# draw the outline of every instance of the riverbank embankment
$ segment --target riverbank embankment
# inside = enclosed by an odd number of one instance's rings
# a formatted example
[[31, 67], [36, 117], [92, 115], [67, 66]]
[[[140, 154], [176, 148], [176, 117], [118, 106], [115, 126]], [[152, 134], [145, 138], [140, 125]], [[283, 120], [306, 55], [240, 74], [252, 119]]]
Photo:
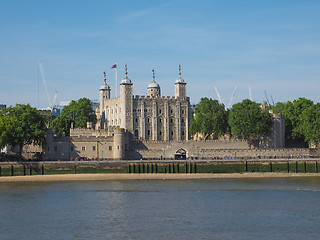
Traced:
[[225, 179], [266, 178], [291, 178], [320, 177], [320, 173], [244, 173], [222, 174], [203, 174], [200, 173], [196, 174], [67, 174], [45, 175], [24, 176], [2, 177], [0, 179], [0, 183], [3, 182], [48, 182], [81, 181], [106, 181], [129, 180], [158, 180], [199, 179]]

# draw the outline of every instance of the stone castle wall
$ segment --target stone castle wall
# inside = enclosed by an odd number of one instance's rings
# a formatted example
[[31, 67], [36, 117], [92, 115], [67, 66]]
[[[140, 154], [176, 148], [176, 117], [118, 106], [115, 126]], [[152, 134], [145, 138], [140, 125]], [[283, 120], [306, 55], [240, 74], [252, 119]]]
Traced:
[[310, 155], [310, 149], [306, 148], [273, 148], [269, 149], [255, 148], [251, 149], [246, 141], [232, 141], [219, 140], [215, 141], [195, 141], [173, 142], [153, 142], [149, 141], [132, 143], [132, 148], [135, 150], [129, 151], [128, 159], [159, 159], [163, 158], [170, 159], [174, 159], [176, 152], [180, 149], [185, 150], [187, 159], [201, 159], [227, 158], [275, 158], [298, 157], [306, 157]]

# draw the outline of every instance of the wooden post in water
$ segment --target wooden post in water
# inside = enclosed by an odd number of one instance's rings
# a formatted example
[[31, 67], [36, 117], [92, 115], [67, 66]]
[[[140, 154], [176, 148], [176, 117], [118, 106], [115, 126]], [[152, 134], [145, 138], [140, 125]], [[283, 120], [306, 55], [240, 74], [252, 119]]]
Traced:
[[26, 173], [26, 168], [24, 164], [23, 166], [23, 174], [25, 177]]
[[2, 169], [0, 165], [0, 178], [2, 175]]
[[32, 164], [30, 164], [29, 167], [29, 174], [32, 175]]
[[186, 167], [186, 173], [188, 173], [188, 165], [187, 161], [185, 165]]
[[246, 160], [245, 163], [245, 171], [248, 172], [248, 165]]
[[175, 164], [173, 163], [172, 165], [173, 173], [176, 173], [175, 168]]
[[138, 169], [138, 173], [141, 173], [141, 164], [139, 162]]
[[180, 167], [178, 162], [177, 167], [177, 173], [180, 173]]
[[151, 167], [151, 173], [154, 173], [154, 164], [152, 162]]
[[194, 167], [194, 173], [197, 173], [197, 166], [195, 162]]
[[272, 162], [270, 162], [270, 172], [272, 172], [273, 171], [272, 166]]
[[315, 172], [318, 173], [318, 162], [316, 160], [315, 165]]
[[296, 160], [296, 173], [298, 173], [298, 162]]
[[42, 164], [42, 175], [44, 175], [44, 166]]
[[158, 173], [159, 172], [158, 168], [158, 164], [155, 164], [155, 172]]
[[190, 163], [190, 172], [191, 174], [193, 170], [192, 167], [192, 163]]
[[77, 169], [75, 164], [74, 166], [74, 174], [78, 173], [77, 172]]
[[287, 165], [288, 174], [290, 171], [290, 165], [288, 160]]
[[131, 166], [132, 165], [128, 164], [128, 173], [131, 173]]
[[12, 164], [11, 167], [11, 176], [14, 176], [14, 168]]

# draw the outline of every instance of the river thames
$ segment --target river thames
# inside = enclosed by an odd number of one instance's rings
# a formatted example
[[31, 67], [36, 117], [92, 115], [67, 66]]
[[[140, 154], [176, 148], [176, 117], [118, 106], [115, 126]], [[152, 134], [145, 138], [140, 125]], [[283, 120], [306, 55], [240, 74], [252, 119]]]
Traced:
[[141, 239], [315, 239], [319, 239], [320, 233], [320, 177], [309, 177], [307, 178], [270, 178], [248, 179], [228, 179], [156, 180], [134, 180], [104, 181], [70, 182], [36, 182], [14, 183], [0, 183], [0, 239]]

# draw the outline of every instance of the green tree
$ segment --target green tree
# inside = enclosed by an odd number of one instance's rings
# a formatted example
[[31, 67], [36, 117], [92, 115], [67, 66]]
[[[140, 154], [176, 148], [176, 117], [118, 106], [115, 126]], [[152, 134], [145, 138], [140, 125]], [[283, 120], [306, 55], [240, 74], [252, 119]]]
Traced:
[[203, 134], [206, 140], [210, 135], [215, 139], [225, 134], [227, 127], [227, 114], [225, 110], [225, 105], [221, 104], [216, 100], [206, 98], [202, 98], [198, 105], [195, 109], [195, 114], [194, 118], [191, 118], [190, 127], [190, 134], [194, 134], [198, 132]]
[[239, 103], [233, 105], [230, 111], [229, 116], [229, 123], [231, 128], [231, 132], [233, 136], [247, 140], [248, 140], [251, 145], [259, 140], [264, 136], [268, 136], [270, 134], [272, 122], [270, 113], [266, 110], [262, 109], [259, 104], [248, 99], [246, 99]]
[[286, 103], [282, 102], [277, 102], [276, 104], [272, 109], [273, 113], [284, 113], [285, 109], [285, 107]]
[[0, 147], [3, 148], [8, 144], [12, 147], [19, 146], [20, 148], [20, 155], [22, 150], [23, 145], [32, 143], [37, 145], [41, 145], [45, 141], [46, 127], [46, 122], [45, 117], [38, 112], [36, 108], [32, 108], [29, 104], [26, 105], [22, 104], [18, 104], [14, 107], [10, 107], [5, 109], [0, 110]]
[[314, 104], [303, 110], [301, 118], [301, 124], [300, 128], [304, 137], [305, 141], [308, 142], [309, 146], [313, 144], [317, 145], [320, 141], [320, 104], [318, 103]]
[[61, 113], [57, 118], [53, 120], [51, 126], [53, 130], [57, 135], [62, 135], [64, 132], [66, 135], [70, 135], [70, 130], [72, 122], [75, 128], [86, 128], [88, 122], [96, 123], [97, 119], [91, 103], [89, 99], [85, 98], [82, 98], [77, 101], [71, 101], [71, 102], [68, 106], [64, 107]]
[[311, 106], [314, 105], [313, 101], [309, 100], [305, 98], [300, 98], [292, 102], [288, 101], [285, 105], [285, 109], [284, 111], [285, 115], [286, 127], [286, 133], [287, 137], [295, 137], [302, 138], [304, 137], [303, 122], [304, 121], [303, 116], [303, 112]]

